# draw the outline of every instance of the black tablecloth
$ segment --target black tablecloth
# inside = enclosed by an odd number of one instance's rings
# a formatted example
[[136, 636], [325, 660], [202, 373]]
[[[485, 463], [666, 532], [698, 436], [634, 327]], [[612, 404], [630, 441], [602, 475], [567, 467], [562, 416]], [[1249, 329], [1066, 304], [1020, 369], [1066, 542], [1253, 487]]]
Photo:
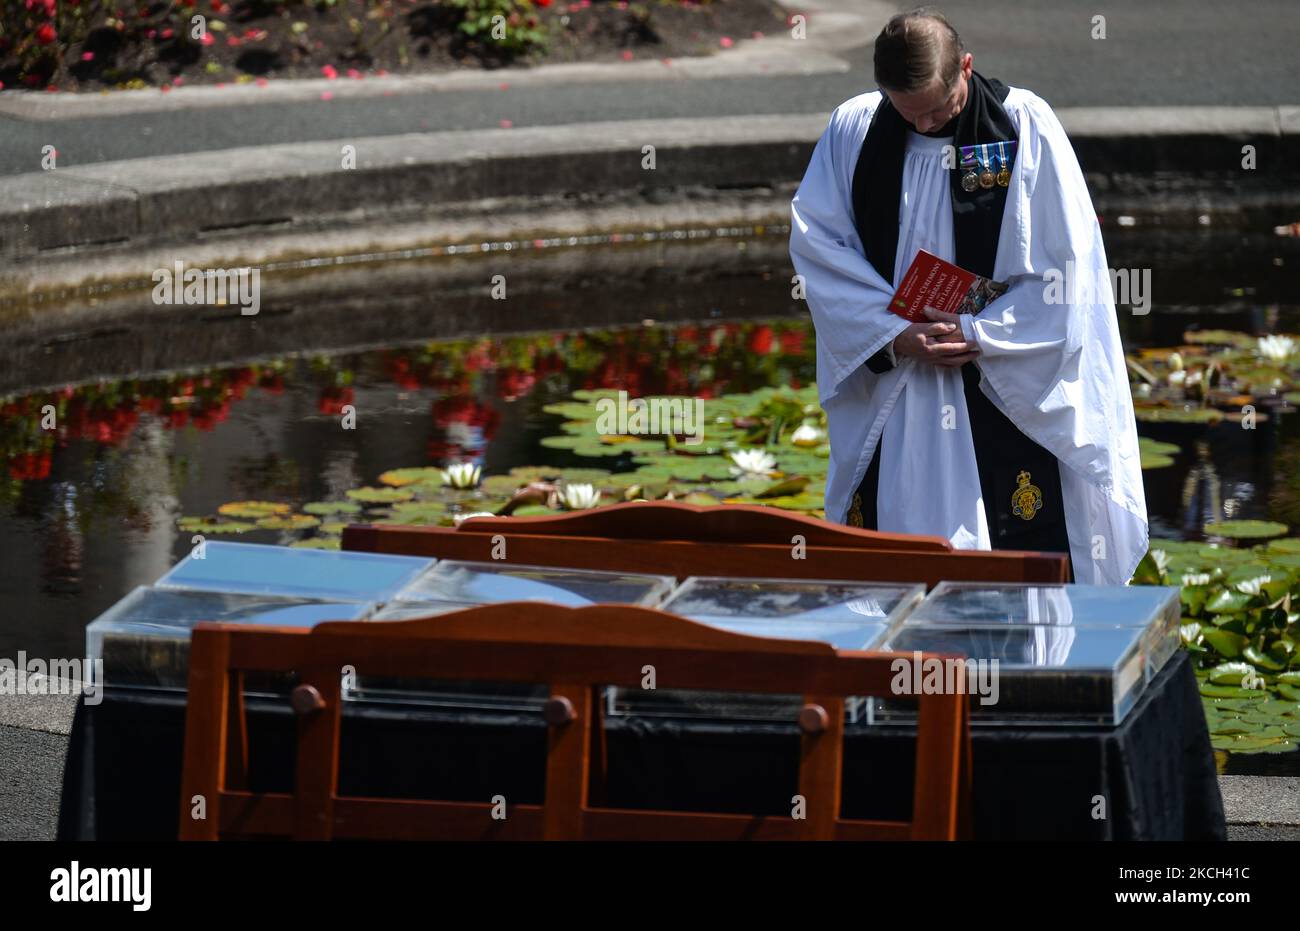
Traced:
[[[1225, 821], [1210, 742], [1190, 661], [1180, 652], [1156, 678], [1120, 727], [978, 727], [973, 730], [975, 832], [978, 839], [1223, 840]], [[509, 804], [542, 801], [546, 731], [539, 715], [454, 711], [349, 702], [342, 723], [340, 792], [375, 797], [431, 797], [485, 801], [502, 794]], [[609, 719], [607, 804], [624, 807], [788, 814], [797, 785], [798, 733], [794, 726], [637, 717]], [[61, 839], [172, 839], [177, 835], [184, 720], [184, 695], [109, 690], [100, 705], [79, 707], [66, 771], [60, 826]], [[906, 726], [874, 724], [847, 727], [843, 800], [845, 817], [907, 819], [910, 815], [916, 732]], [[293, 772], [294, 720], [285, 700], [253, 700], [249, 701], [250, 789], [288, 792]]]

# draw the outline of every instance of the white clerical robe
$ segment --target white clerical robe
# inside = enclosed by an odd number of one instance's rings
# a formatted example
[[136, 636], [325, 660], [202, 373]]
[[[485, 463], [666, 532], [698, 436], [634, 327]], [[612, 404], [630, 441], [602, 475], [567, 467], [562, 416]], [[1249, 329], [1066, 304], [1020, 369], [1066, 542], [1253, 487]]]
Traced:
[[[1041, 97], [1013, 86], [1003, 104], [1019, 135], [993, 276], [1011, 287], [978, 314], [962, 316], [963, 331], [980, 349], [981, 390], [1021, 431], [1058, 458], [1065, 515], [1076, 582], [1096, 584], [1127, 583], [1148, 545], [1148, 526], [1134, 415], [1100, 228], [1075, 155], [1055, 114]], [[875, 374], [863, 364], [909, 325], [886, 308], [894, 290], [867, 261], [853, 220], [852, 183], [858, 155], [881, 94], [879, 90], [853, 98], [835, 109], [792, 203], [791, 257], [802, 279], [815, 328], [819, 400], [827, 415], [831, 451], [825, 497], [825, 517], [841, 524], [877, 446], [881, 449], [877, 509], [879, 530], [941, 536], [964, 549], [991, 547], [960, 371], [904, 357], [887, 373]], [[953, 138], [932, 138], [910, 131], [905, 153], [894, 281], [899, 283], [919, 248], [955, 262], [949, 171], [940, 155]], [[1094, 292], [1056, 303], [1044, 276], [1053, 272], [1091, 282]]]

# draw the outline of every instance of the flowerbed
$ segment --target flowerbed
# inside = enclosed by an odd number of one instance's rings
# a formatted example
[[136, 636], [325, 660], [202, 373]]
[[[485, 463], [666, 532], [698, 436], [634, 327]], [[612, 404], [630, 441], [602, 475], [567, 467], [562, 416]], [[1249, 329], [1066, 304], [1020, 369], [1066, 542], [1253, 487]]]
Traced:
[[272, 79], [314, 77], [362, 79], [366, 76], [574, 60], [614, 60], [701, 54], [784, 28], [784, 16], [766, 0], [659, 0], [647, 4], [617, 0], [309, 0], [143, 0], [0, 0], [0, 89], [88, 90], [157, 86], [165, 90], [181, 85], [265, 82]]

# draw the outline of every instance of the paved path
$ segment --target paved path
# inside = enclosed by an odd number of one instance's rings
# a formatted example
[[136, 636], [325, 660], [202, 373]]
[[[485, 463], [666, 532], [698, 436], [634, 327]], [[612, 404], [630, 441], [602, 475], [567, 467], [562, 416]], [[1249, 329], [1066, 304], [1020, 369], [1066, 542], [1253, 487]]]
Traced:
[[[42, 145], [55, 145], [61, 167], [106, 161], [300, 142], [500, 127], [504, 119], [519, 127], [622, 120], [726, 115], [815, 114], [873, 86], [871, 40], [896, 5], [875, 0], [813, 0], [806, 42], [773, 36], [709, 58], [667, 66], [657, 61], [456, 74], [416, 80], [273, 82], [266, 87], [187, 88], [164, 95], [156, 91], [81, 96], [0, 93], [0, 175], [39, 171]], [[1247, 16], [1240, 5], [1208, 0], [1153, 0], [1101, 10], [1095, 0], [947, 0], [940, 5], [959, 28], [980, 72], [1035, 90], [1056, 107], [1092, 107], [1298, 104], [1295, 36], [1300, 33], [1300, 8], [1291, 0], [1252, 0]], [[1091, 18], [1104, 13], [1107, 38], [1093, 40]]]

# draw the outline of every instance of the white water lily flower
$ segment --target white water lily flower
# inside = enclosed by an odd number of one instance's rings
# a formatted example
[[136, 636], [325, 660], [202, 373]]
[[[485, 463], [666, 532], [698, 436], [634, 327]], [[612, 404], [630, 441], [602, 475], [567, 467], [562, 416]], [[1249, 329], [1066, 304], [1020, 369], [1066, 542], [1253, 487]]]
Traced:
[[1184, 362], [1181, 354], [1177, 352], [1173, 352], [1168, 359], [1169, 368], [1173, 371], [1181, 371], [1184, 367]]
[[1187, 381], [1187, 372], [1184, 370], [1171, 371], [1168, 376], [1168, 381], [1171, 386], [1176, 387], [1181, 387]]
[[1262, 586], [1272, 581], [1271, 575], [1262, 575], [1246, 581], [1239, 582], [1236, 587], [1239, 592], [1250, 595], [1259, 595], [1262, 589]]
[[759, 449], [733, 451], [730, 456], [735, 465], [731, 467], [732, 474], [743, 477], [765, 477], [769, 475], [775, 470], [776, 460], [766, 451]]
[[1160, 548], [1156, 548], [1149, 551], [1152, 559], [1160, 573], [1164, 574], [1170, 562], [1170, 558], [1167, 552]]
[[470, 463], [458, 463], [450, 466], [445, 470], [441, 471], [443, 481], [454, 488], [461, 489], [472, 489], [478, 485], [482, 468]]
[[602, 494], [591, 484], [570, 484], [563, 487], [560, 496], [560, 500], [567, 509], [574, 510], [592, 508], [597, 507]]
[[1182, 575], [1181, 584], [1184, 586], [1202, 586], [1210, 584], [1212, 576], [1208, 573], [1188, 573]]
[[824, 432], [812, 424], [804, 424], [795, 430], [791, 437], [791, 441], [795, 446], [804, 447], [813, 447], [819, 445], [824, 437]]
[[470, 513], [454, 515], [454, 521], [457, 526], [465, 520], [477, 517], [496, 517], [497, 515], [491, 512], [472, 512]]
[[1260, 355], [1269, 360], [1278, 361], [1286, 360], [1296, 353], [1298, 347], [1296, 341], [1290, 337], [1274, 335], [1270, 335], [1258, 339], [1257, 350]]

